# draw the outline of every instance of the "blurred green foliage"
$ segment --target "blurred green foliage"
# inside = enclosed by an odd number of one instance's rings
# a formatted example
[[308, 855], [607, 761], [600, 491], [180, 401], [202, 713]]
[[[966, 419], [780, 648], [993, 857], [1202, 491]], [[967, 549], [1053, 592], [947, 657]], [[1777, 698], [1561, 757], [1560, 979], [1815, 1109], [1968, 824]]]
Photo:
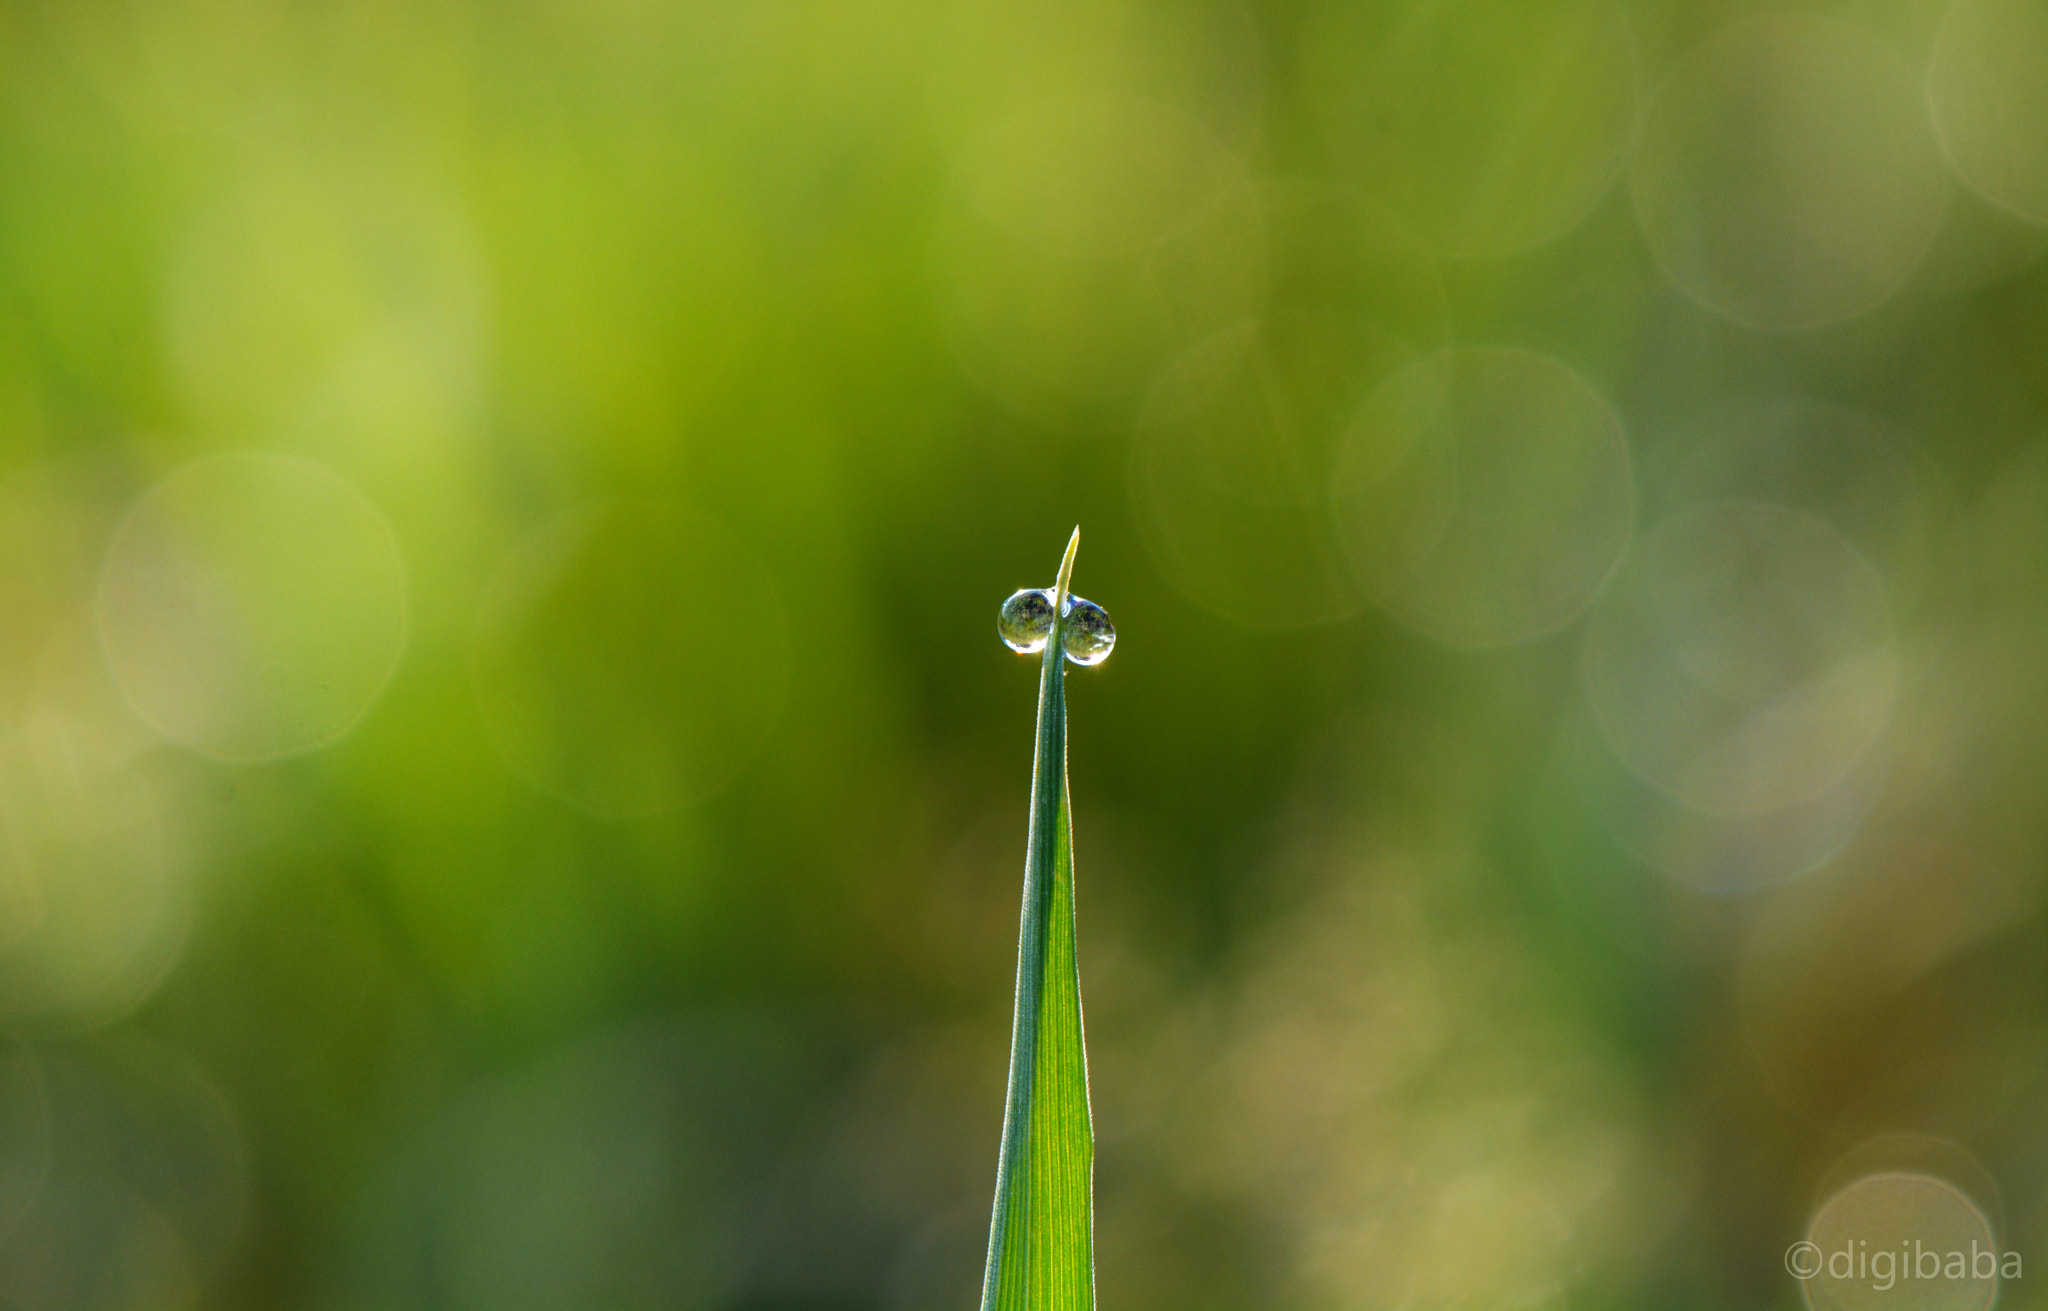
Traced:
[[1076, 520], [1089, 531], [1085, 590], [1116, 618], [1116, 658], [1071, 678], [1081, 964], [1094, 1062], [1100, 1295], [1108, 1307], [1800, 1306], [1787, 1245], [1976, 1235], [2032, 1259], [2048, 1238], [2043, 887], [2048, 611], [2048, 19], [2035, 1], [1687, 2], [782, 0], [726, 6], [653, 0], [25, 0], [0, 9], [0, 1302], [23, 1308], [943, 1308], [972, 1303], [998, 1133], [1028, 777], [1031, 671], [997, 644], [990, 621]]

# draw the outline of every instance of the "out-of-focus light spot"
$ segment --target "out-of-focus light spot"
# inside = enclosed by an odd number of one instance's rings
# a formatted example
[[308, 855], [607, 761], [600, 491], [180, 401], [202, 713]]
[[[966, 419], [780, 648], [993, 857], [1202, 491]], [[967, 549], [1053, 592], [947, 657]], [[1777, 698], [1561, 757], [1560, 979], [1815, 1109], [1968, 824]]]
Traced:
[[2048, 696], [2048, 664], [2040, 656], [2048, 647], [2048, 514], [2048, 444], [2036, 443], [2007, 463], [1975, 499], [1964, 535], [1978, 568], [1969, 612], [1941, 678], [1930, 686], [1944, 697], [1969, 746], [1956, 764], [1970, 791], [2017, 815], [2033, 815], [2044, 754], [2038, 710]]
[[1022, 6], [996, 0], [968, 0], [950, 5], [930, 85], [933, 123], [956, 158], [972, 159], [982, 133], [1023, 107], [1075, 94], [1125, 94], [1178, 106], [1236, 150], [1250, 146], [1258, 125], [1263, 88], [1262, 39], [1256, 20], [1241, 0], [1057, 0]]
[[1806, 329], [1854, 317], [1890, 299], [1911, 276], [1940, 228], [1947, 186], [1921, 95], [1901, 60], [1873, 36], [1857, 28], [1801, 15], [1778, 15], [1745, 22], [1691, 53], [1672, 73], [1649, 111], [1631, 177], [1639, 225], [1667, 278], [1686, 295], [1738, 323], [1764, 330]]
[[1934, 590], [1950, 588], [1954, 580], [1939, 576], [1936, 551], [1938, 487], [1933, 468], [1904, 432], [1872, 415], [1838, 405], [1803, 399], [1784, 398], [1737, 403], [1711, 417], [1699, 430], [1696, 447], [1670, 477], [1670, 492], [1659, 499], [1669, 508], [1715, 502], [1756, 501], [1788, 506], [1820, 517], [1871, 562], [1883, 578], [1891, 604], [1901, 616], [1913, 612]]
[[1585, 671], [1594, 709], [1609, 743], [1630, 769], [1693, 807], [1716, 812], [1761, 811], [1815, 798], [1835, 787], [1869, 751], [1889, 721], [1898, 682], [1897, 637], [1882, 578], [1863, 555], [1818, 517], [1786, 507], [1734, 501], [1681, 512], [1647, 535], [1596, 611], [1585, 645]]
[[0, 1046], [0, 1244], [5, 1242], [9, 1234], [34, 1202], [49, 1170], [51, 1151], [50, 1109], [39, 1063], [30, 1047], [10, 1039]]
[[50, 1027], [93, 1025], [119, 1017], [152, 992], [183, 943], [188, 907], [185, 873], [168, 848], [154, 790], [138, 770], [143, 756], [161, 741], [128, 707], [107, 673], [90, 613], [99, 557], [132, 491], [120, 461], [96, 459], [41, 461], [15, 473], [0, 491], [0, 713], [0, 1022]]
[[762, 1244], [761, 1212], [741, 1210], [747, 1182], [771, 1197], [774, 1184], [742, 1174], [761, 1165], [762, 1139], [799, 1074], [786, 1056], [744, 1038], [654, 1020], [595, 1034], [469, 1089], [413, 1150], [393, 1161], [392, 1178], [364, 1198], [363, 1230], [342, 1305], [445, 1305], [465, 1311], [545, 1311], [567, 1307], [663, 1307], [700, 1311], [746, 1304], [733, 1296], [753, 1265], [772, 1272], [791, 1263]]
[[1872, 833], [1845, 854], [1825, 873], [1766, 893], [1736, 963], [1736, 997], [1749, 1051], [1766, 1086], [1789, 1107], [1833, 1132], [1864, 1135], [1908, 1123], [1930, 1132], [1968, 1136], [2002, 1113], [2038, 1076], [2048, 1049], [2048, 1008], [2043, 1008], [2044, 938], [2035, 918], [2039, 899], [2022, 869], [1960, 848]]
[[1175, 363], [1153, 396], [1167, 418], [1142, 422], [1132, 450], [1132, 490], [1146, 538], [1163, 570], [1182, 590], [1252, 628], [1289, 628], [1337, 619], [1356, 609], [1355, 591], [1324, 513], [1328, 492], [1324, 470], [1309, 459], [1273, 391], [1270, 364], [1255, 327], [1248, 324], [1219, 335]]
[[310, 461], [250, 451], [204, 458], [173, 474], [139, 502], [114, 537], [101, 578], [98, 616], [107, 659], [132, 706], [165, 735], [221, 760], [255, 760], [325, 745], [348, 731], [375, 702], [395, 669], [408, 634], [404, 569], [393, 533], [381, 513], [336, 474]]
[[1638, 112], [1637, 68], [1631, 37], [1620, 6], [1603, 0], [1527, 5], [1508, 0], [1456, 0], [1388, 5], [1327, 4], [1310, 27], [1307, 74], [1325, 107], [1339, 175], [1386, 199], [1447, 257], [1493, 256], [1554, 239], [1580, 222], [1620, 172], [1635, 136]]
[[242, 1131], [219, 1086], [196, 1062], [176, 1050], [134, 1037], [107, 1037], [68, 1048], [47, 1048], [42, 1057], [53, 1110], [53, 1178], [94, 1179], [121, 1185], [173, 1223], [193, 1271], [203, 1279], [219, 1271], [237, 1250], [247, 1225], [249, 1181]]
[[1449, 330], [1445, 294], [1430, 252], [1382, 207], [1348, 191], [1297, 184], [1267, 190], [1271, 288], [1264, 314], [1227, 329], [1172, 364], [1153, 387], [1133, 445], [1130, 483], [1140, 522], [1162, 571], [1182, 590], [1240, 622], [1260, 628], [1287, 628], [1338, 618], [1357, 609], [1357, 595], [1329, 520], [1329, 469], [1346, 424], [1369, 389], [1406, 356], [1440, 347]]
[[1584, 609], [1619, 561], [1633, 526], [1634, 493], [1628, 445], [1618, 419], [1600, 396], [1562, 363], [1537, 353], [1503, 348], [1458, 348], [1418, 362], [1378, 387], [1355, 414], [1338, 456], [1334, 493], [1340, 532], [1354, 570], [1368, 593], [1395, 618], [1456, 647], [1501, 645], [1535, 638], [1563, 626]]
[[49, 1175], [11, 1239], [0, 1244], [0, 1295], [13, 1307], [103, 1311], [174, 1311], [199, 1304], [209, 1280], [237, 1247], [245, 1220], [247, 1182], [239, 1133], [219, 1093], [194, 1066], [172, 1053], [136, 1041], [111, 1041], [49, 1051], [43, 1059], [53, 1117]]
[[1138, 98], [1074, 97], [1047, 102], [1005, 121], [984, 143], [982, 152], [963, 178], [966, 202], [983, 221], [1017, 239], [1055, 253], [1078, 256], [1127, 254], [1145, 251], [1238, 176], [1237, 162], [1176, 108]]
[[[1404, 1278], [1381, 1285], [1400, 1305], [1454, 1307], [1482, 1297], [1492, 1307], [1556, 1310], [1570, 1306], [1557, 1254], [1568, 1249], [1572, 1226], [1551, 1201], [1546, 1181], [1533, 1178], [1524, 1162], [1476, 1166], [1413, 1199], [1421, 1205], [1372, 1235], [1374, 1244], [1406, 1251]], [[1393, 1252], [1368, 1253], [1385, 1265]]]
[[[1998, 1279], [1967, 1268], [1974, 1254], [1988, 1251], [1991, 1270], [1998, 1267], [1996, 1239], [1985, 1216], [1971, 1200], [1944, 1178], [1912, 1173], [1880, 1173], [1861, 1178], [1828, 1198], [1814, 1214], [1805, 1238], [1817, 1251], [1816, 1273], [1800, 1281], [1803, 1296], [1813, 1311], [1848, 1311], [1893, 1306], [1923, 1311], [1984, 1311], [1997, 1297]], [[1949, 1267], [1950, 1253], [1961, 1253], [1961, 1271]]]
[[32, 1311], [187, 1311], [200, 1305], [202, 1288], [174, 1225], [164, 1215], [121, 1184], [97, 1179], [76, 1180], [66, 1177], [51, 1181], [11, 1242], [0, 1247], [0, 1294], [13, 1306]]
[[[35, 708], [49, 708], [53, 698], [68, 715], [82, 711], [84, 698], [64, 694], [87, 682], [105, 684], [91, 623], [90, 603], [107, 542], [135, 493], [129, 471], [119, 459], [44, 460], [12, 472], [0, 489], [0, 643], [0, 722], [19, 726]], [[136, 724], [115, 693], [119, 716], [152, 745], [156, 737]], [[81, 627], [90, 642], [81, 650], [77, 640]]]
[[286, 15], [247, 0], [171, 0], [126, 14], [126, 24], [78, 17], [100, 47], [96, 81], [102, 93], [137, 116], [178, 122], [180, 127], [219, 137], [276, 129], [296, 86], [291, 70], [300, 66], [307, 34]]
[[1272, 1207], [1300, 1284], [1326, 1305], [1549, 1306], [1593, 1249], [1661, 1225], [1666, 1200], [1634, 1173], [1641, 1145], [1629, 1120], [1630, 1094], [1617, 1066], [1539, 1006], [1525, 1007], [1528, 960], [1515, 944], [1472, 926], [1446, 933], [1425, 929], [1417, 879], [1441, 873], [1382, 856], [1383, 865], [1272, 926], [1225, 1003], [1219, 1059], [1192, 1102], [1210, 1116], [1183, 1129], [1184, 1141], [1202, 1145], [1179, 1170]]
[[1984, 196], [2035, 222], [2048, 224], [2048, 136], [2041, 128], [2048, 120], [2048, 10], [2034, 0], [1954, 0], [1942, 21], [1933, 50], [1926, 88], [1941, 143], [1957, 173]]
[[1942, 227], [1916, 275], [1916, 285], [1938, 293], [1956, 293], [1970, 291], [2026, 271], [2048, 248], [2048, 227], [2019, 217], [1990, 203], [1960, 184], [1952, 189]]
[[164, 298], [170, 356], [181, 397], [196, 420], [213, 426], [259, 430], [310, 430], [323, 440], [340, 427], [345, 444], [381, 453], [387, 444], [408, 450], [441, 433], [473, 401], [485, 312], [484, 278], [473, 243], [455, 207], [397, 184], [375, 171], [327, 176], [269, 166], [199, 214], [170, 260]]
[[[1889, 774], [1883, 751], [1868, 752], [1834, 787], [1777, 807], [1730, 813], [1701, 810], [1630, 773], [1597, 741], [1583, 740], [1573, 743], [1577, 781], [1587, 804], [1616, 845], [1648, 866], [1681, 885], [1713, 893], [1746, 892], [1811, 873], [1838, 855], [1867, 819]], [[1595, 737], [1598, 731], [1587, 724], [1586, 735]]]
[[678, 504], [609, 501], [576, 509], [528, 539], [502, 564], [481, 605], [473, 669], [478, 702], [498, 748], [512, 767], [545, 791], [603, 816], [655, 814], [703, 798], [731, 781], [756, 753], [780, 711], [788, 675], [789, 635], [773, 578], [746, 546], [720, 524]]
[[1788, 506], [1821, 518], [1870, 563], [1883, 581], [1899, 643], [1901, 686], [1915, 686], [1935, 668], [1968, 604], [1970, 563], [1953, 539], [1954, 493], [1946, 474], [1904, 430], [1867, 412], [1804, 398], [1742, 400], [1719, 410], [1695, 428], [1691, 450], [1660, 481], [1657, 519], [1683, 508], [1717, 502], [1752, 501]]
[[964, 368], [989, 391], [1026, 415], [1058, 423], [1121, 424], [1134, 418], [1149, 386], [1167, 362], [1207, 336], [1257, 312], [1265, 288], [1264, 236], [1257, 194], [1236, 158], [1176, 107], [1128, 96], [1069, 96], [1032, 106], [998, 126], [962, 171], [960, 194], [942, 218], [938, 240], [942, 311]]
[[1549, 902], [1591, 943], [1631, 960], [1669, 966], [1698, 958], [1699, 944], [1674, 930], [1684, 923], [1686, 901], [1666, 878], [1646, 878], [1640, 861], [1619, 842], [1609, 811], [1626, 811], [1632, 795], [1614, 796], [1627, 772], [1612, 757], [1589, 714], [1566, 711], [1540, 768], [1533, 770], [1522, 812], [1531, 868], [1546, 889]]
[[189, 917], [188, 891], [181, 871], [170, 857], [153, 799], [143, 781], [99, 736], [49, 714], [38, 714], [0, 743], [0, 925], [0, 1017], [74, 1026], [104, 1023], [131, 1011], [158, 985], [183, 946]]
[[1951, 1138], [1914, 1132], [1884, 1131], [1859, 1142], [1835, 1160], [1822, 1175], [1812, 1194], [1820, 1203], [1875, 1175], [1907, 1175], [1937, 1179], [1970, 1201], [1989, 1224], [1994, 1235], [2006, 1232], [2004, 1201], [1996, 1179], [1973, 1154]]

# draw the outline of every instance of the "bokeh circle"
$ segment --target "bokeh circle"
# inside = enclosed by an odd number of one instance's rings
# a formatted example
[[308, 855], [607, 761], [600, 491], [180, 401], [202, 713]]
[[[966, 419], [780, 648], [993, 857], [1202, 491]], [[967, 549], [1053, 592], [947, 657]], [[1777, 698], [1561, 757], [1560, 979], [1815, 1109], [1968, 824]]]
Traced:
[[1808, 1261], [1817, 1272], [1801, 1281], [1803, 1295], [1813, 1311], [1850, 1311], [1863, 1308], [1910, 1307], [1917, 1311], [1984, 1311], [1996, 1298], [1997, 1278], [1976, 1278], [1965, 1259], [1959, 1276], [1950, 1254], [1968, 1258], [1989, 1251], [1996, 1269], [1996, 1242], [1983, 1212], [1955, 1186], [1936, 1176], [1903, 1172], [1872, 1174], [1847, 1185], [1823, 1203], [1812, 1218], [1805, 1240], [1818, 1250]]
[[486, 592], [477, 627], [472, 671], [480, 710], [502, 755], [516, 770], [547, 792], [603, 816], [646, 816], [701, 799], [729, 783], [753, 756], [781, 711], [790, 661], [786, 623], [773, 577], [742, 542], [718, 522], [678, 504], [614, 500], [579, 507], [529, 537], [505, 560]]
[[1172, 362], [1154, 383], [1133, 440], [1129, 480], [1138, 522], [1163, 573], [1183, 591], [1241, 624], [1264, 629], [1299, 627], [1346, 616], [1360, 605], [1328, 514], [1332, 457], [1358, 404], [1390, 370], [1443, 344], [1449, 334], [1447, 299], [1433, 253], [1383, 206], [1351, 190], [1291, 181], [1265, 187], [1271, 287], [1262, 313], [1219, 332]]
[[346, 733], [379, 697], [397, 665], [407, 639], [406, 573], [393, 532], [383, 515], [342, 478], [317, 462], [275, 454], [246, 452], [205, 457], [173, 474], [142, 498], [115, 534], [101, 575], [99, 625], [108, 662], [134, 709], [166, 735], [216, 758], [240, 761], [282, 756], [323, 745]]
[[990, 393], [1021, 414], [1056, 425], [1085, 428], [1120, 427], [1134, 419], [1159, 369], [1197, 341], [1258, 311], [1264, 289], [1264, 233], [1256, 190], [1238, 158], [1192, 117], [1175, 106], [1132, 95], [1067, 94], [1028, 106], [991, 129], [959, 172], [953, 198], [941, 211], [936, 247], [939, 311], [964, 370]]
[[1860, 28], [1803, 15], [1777, 15], [1746, 21], [1694, 51], [1671, 73], [1649, 111], [1630, 177], [1640, 227], [1665, 275], [1685, 295], [1739, 324], [1765, 330], [1807, 329], [1857, 316], [1885, 302], [1910, 279], [1941, 226], [1948, 187], [1919, 88], [1898, 55]]
[[1942, 21], [1934, 45], [1927, 80], [1927, 94], [1942, 146], [1957, 173], [1980, 194], [2033, 222], [2048, 223], [2048, 133], [2041, 129], [2048, 120], [2048, 8], [2033, 0], [1954, 0]]
[[1841, 782], [1873, 745], [1889, 721], [1899, 679], [1897, 636], [1883, 579], [1868, 560], [1822, 519], [1801, 510], [1753, 502], [1725, 502], [1682, 511], [1648, 534], [1603, 600], [1588, 631], [1584, 667], [1597, 720], [1616, 754], [1638, 775], [1698, 809], [1727, 813], [1761, 811], [1817, 797]]
[[1577, 225], [1606, 191], [1626, 161], [1638, 125], [1638, 74], [1632, 37], [1621, 7], [1610, 0], [1570, 0], [1534, 5], [1508, 0], [1428, 0], [1424, 3], [1330, 4], [1312, 21], [1306, 54], [1307, 76], [1322, 101], [1340, 175], [1387, 201], [1448, 258], [1500, 255], [1551, 240]]
[[1523, 349], [1466, 347], [1426, 357], [1388, 379], [1356, 411], [1337, 456], [1334, 496], [1340, 534], [1356, 575], [1370, 596], [1401, 621], [1452, 646], [1482, 647], [1527, 640], [1558, 629], [1583, 610], [1619, 561], [1633, 528], [1634, 486], [1627, 440], [1615, 413], [1587, 383], [1556, 359]]

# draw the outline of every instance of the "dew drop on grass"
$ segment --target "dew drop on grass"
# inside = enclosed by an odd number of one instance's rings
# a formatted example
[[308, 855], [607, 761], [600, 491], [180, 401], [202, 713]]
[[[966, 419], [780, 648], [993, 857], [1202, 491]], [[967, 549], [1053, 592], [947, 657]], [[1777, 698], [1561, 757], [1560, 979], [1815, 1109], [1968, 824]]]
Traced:
[[1115, 642], [1115, 632], [1109, 616], [1099, 605], [1081, 598], [1068, 597], [1064, 636], [1064, 653], [1069, 660], [1084, 666], [1097, 664], [1107, 658]]
[[[999, 613], [999, 634], [1006, 645], [1022, 654], [1042, 651], [1052, 626], [1052, 599], [1046, 589], [1025, 589], [1014, 593], [1004, 602]], [[1101, 607], [1086, 599], [1070, 596], [1066, 600], [1066, 627], [1063, 645], [1066, 657], [1076, 664], [1093, 665], [1105, 660], [1115, 643], [1115, 632], [1109, 617]]]
[[1035, 653], [1043, 649], [1052, 625], [1052, 606], [1050, 596], [1042, 589], [1022, 589], [1011, 595], [1003, 604], [999, 613], [999, 634], [1006, 645], [1021, 653]]

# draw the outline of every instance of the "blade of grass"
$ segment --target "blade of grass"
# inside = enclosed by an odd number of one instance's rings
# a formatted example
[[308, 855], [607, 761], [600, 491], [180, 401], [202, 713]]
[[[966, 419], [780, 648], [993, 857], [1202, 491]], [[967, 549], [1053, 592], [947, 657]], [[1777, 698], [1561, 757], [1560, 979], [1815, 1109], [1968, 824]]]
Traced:
[[1094, 1300], [1092, 1245], [1092, 1188], [1093, 1142], [1075, 942], [1070, 814], [1067, 779], [1063, 640], [1065, 600], [1080, 534], [1077, 527], [1066, 549], [1053, 592], [1053, 624], [1042, 657], [1009, 1084], [981, 1311], [1092, 1311]]

